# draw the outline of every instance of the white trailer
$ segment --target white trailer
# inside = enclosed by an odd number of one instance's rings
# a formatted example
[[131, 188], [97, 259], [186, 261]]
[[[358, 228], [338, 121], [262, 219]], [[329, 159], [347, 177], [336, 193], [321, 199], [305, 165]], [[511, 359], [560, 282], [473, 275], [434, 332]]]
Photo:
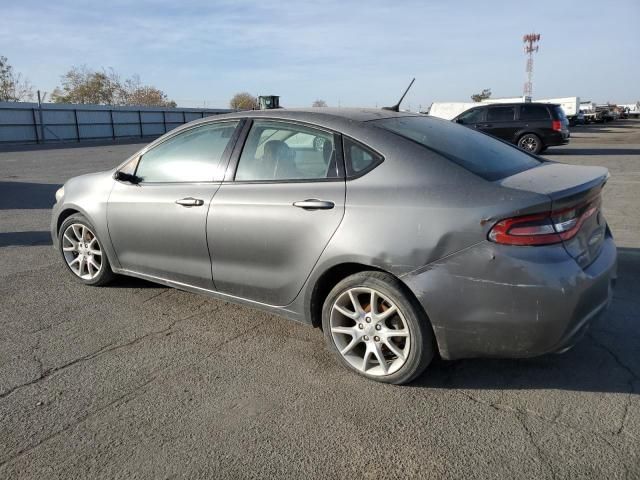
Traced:
[[447, 120], [451, 120], [467, 110], [482, 104], [479, 102], [433, 102], [429, 110], [428, 115], [440, 118]]
[[566, 117], [569, 119], [570, 123], [574, 123], [577, 118], [578, 114], [580, 110], [580, 97], [560, 97], [562, 98], [540, 99], [536, 99], [535, 102], [557, 104], [561, 106], [564, 112]]

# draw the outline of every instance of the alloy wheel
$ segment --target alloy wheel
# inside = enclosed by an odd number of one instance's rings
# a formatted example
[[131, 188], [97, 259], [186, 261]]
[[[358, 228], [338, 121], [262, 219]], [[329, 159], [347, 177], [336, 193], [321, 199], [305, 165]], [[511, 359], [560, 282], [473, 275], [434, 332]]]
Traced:
[[354, 368], [368, 375], [377, 376], [389, 375], [399, 370], [407, 360], [411, 344], [411, 336], [404, 315], [389, 298], [377, 290], [366, 287], [357, 287], [346, 290], [338, 297], [331, 310], [330, 323], [332, 339], [343, 358]]
[[102, 270], [103, 266], [101, 246], [94, 232], [85, 225], [78, 223], [74, 223], [67, 227], [63, 233], [62, 242], [62, 247], [63, 255], [68, 266], [75, 275], [85, 280], [92, 280], [96, 278]]
[[536, 150], [538, 146], [537, 140], [533, 137], [527, 136], [520, 140], [520, 147], [528, 151], [532, 151], [532, 152], [536, 151]]

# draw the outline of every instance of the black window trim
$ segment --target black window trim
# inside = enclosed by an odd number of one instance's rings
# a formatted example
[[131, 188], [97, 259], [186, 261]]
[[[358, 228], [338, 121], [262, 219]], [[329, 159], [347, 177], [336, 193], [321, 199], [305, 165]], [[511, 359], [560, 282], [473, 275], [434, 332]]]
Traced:
[[[523, 102], [517, 109], [517, 120], [521, 121], [530, 122], [544, 121], [549, 120], [553, 120], [553, 114], [549, 106], [554, 104], [547, 104], [532, 102]], [[522, 119], [522, 109], [526, 106], [531, 106], [542, 107], [546, 110], [548, 117], [544, 119]]]
[[[488, 124], [489, 122], [500, 123], [513, 122], [519, 120], [519, 114], [520, 108], [515, 104], [502, 104], [496, 103], [498, 104], [491, 104], [487, 106], [487, 110], [485, 116], [485, 120]], [[489, 114], [492, 109], [496, 109], [498, 108], [511, 108], [513, 111], [513, 117], [509, 120], [489, 120]]]
[[[345, 167], [345, 177], [347, 181], [354, 180], [359, 178], [365, 175], [375, 169], [385, 161], [385, 157], [377, 151], [371, 147], [349, 136], [343, 135], [342, 138], [342, 144], [343, 156]], [[369, 152], [373, 154], [372, 156], [379, 158], [369, 166], [356, 174], [352, 175], [347, 174], [346, 162], [348, 161], [347, 156], [348, 155], [347, 150], [344, 144], [345, 139], [353, 143], [358, 146], [364, 150]]]
[[[161, 141], [157, 143], [153, 142], [147, 146], [135, 156], [135, 166], [134, 175], [137, 174], [141, 159], [145, 154], [159, 146], [183, 133], [188, 132], [194, 129], [209, 126], [213, 126], [226, 123], [237, 123], [235, 130], [224, 150], [214, 176], [211, 180], [190, 181], [146, 182], [142, 181], [135, 186], [140, 186], [147, 185], [151, 186], [162, 185], [186, 185], [217, 184], [222, 182], [222, 176], [219, 172], [224, 172], [226, 165], [240, 136], [245, 119], [241, 118], [226, 118], [224, 119], [213, 119], [209, 121], [199, 122], [186, 128], [173, 132]], [[116, 171], [118, 171], [128, 165], [132, 160], [128, 159], [125, 163], [119, 166]]]
[[[242, 133], [231, 155], [224, 177], [223, 183], [228, 184], [271, 184], [304, 183], [345, 182], [345, 168], [343, 151], [342, 146], [341, 134], [334, 130], [308, 122], [263, 116], [248, 118], [243, 128]], [[256, 180], [236, 180], [235, 177], [240, 158], [252, 127], [255, 121], [266, 121], [300, 126], [317, 130], [333, 135], [334, 142], [337, 158], [338, 175], [336, 177], [309, 179]]]

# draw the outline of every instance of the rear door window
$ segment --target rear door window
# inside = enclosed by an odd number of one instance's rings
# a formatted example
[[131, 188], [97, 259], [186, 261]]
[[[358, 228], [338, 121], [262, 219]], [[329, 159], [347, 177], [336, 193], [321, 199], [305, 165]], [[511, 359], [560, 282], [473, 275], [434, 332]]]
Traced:
[[513, 121], [515, 117], [515, 107], [511, 106], [506, 107], [489, 107], [487, 114], [487, 122], [504, 122]]
[[547, 106], [539, 105], [529, 105], [525, 104], [521, 106], [520, 113], [520, 120], [526, 121], [545, 120], [549, 120], [550, 118]]
[[443, 121], [429, 116], [409, 116], [390, 118], [372, 121], [373, 124], [411, 140], [437, 153], [473, 173], [487, 180], [492, 181], [507, 177], [540, 165], [541, 161], [513, 146], [485, 134], [452, 122]]
[[235, 181], [258, 181], [262, 182], [320, 180], [338, 178], [339, 174], [334, 134], [294, 123], [266, 120], [254, 120], [240, 157], [235, 177]]

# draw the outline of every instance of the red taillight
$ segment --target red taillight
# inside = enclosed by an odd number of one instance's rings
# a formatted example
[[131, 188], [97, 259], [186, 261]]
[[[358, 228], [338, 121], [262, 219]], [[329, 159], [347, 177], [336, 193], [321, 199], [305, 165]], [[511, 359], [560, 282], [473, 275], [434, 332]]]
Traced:
[[553, 120], [552, 123], [552, 130], [557, 131], [561, 131], [562, 129], [562, 122], [559, 120]]
[[488, 239], [496, 243], [511, 245], [546, 245], [558, 243], [564, 240], [568, 240], [575, 236], [585, 221], [598, 211], [598, 203], [594, 202], [570, 208], [546, 213], [508, 218], [500, 221], [493, 226], [488, 235]]

